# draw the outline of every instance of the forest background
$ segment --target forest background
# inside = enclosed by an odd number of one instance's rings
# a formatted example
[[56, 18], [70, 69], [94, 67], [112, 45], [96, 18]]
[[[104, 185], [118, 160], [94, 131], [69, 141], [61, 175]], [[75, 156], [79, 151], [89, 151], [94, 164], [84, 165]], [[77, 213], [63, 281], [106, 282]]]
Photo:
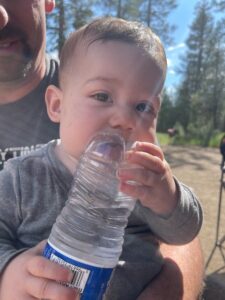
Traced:
[[[176, 71], [179, 76], [179, 82], [172, 91], [165, 87], [162, 95], [163, 99], [158, 124], [158, 135], [160, 143], [187, 144], [206, 146], [218, 146], [221, 138], [225, 132], [225, 0], [196, 0], [192, 18], [185, 43], [185, 50], [179, 58], [179, 65]], [[176, 26], [171, 23], [170, 14], [177, 9], [183, 0], [86, 0], [56, 0], [56, 9], [47, 17], [47, 38], [48, 52], [59, 53], [66, 38], [71, 31], [80, 27], [96, 17], [108, 15], [141, 22], [148, 26], [159, 35], [166, 49], [172, 44], [176, 33]], [[174, 128], [177, 132], [172, 138], [167, 135], [167, 129]]]

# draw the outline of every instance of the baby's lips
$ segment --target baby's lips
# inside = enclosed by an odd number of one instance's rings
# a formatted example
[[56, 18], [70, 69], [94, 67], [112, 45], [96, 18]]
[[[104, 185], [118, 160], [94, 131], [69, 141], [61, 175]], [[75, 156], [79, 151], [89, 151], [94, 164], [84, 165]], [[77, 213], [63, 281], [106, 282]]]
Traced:
[[107, 142], [101, 142], [96, 148], [96, 152], [97, 152], [101, 155], [111, 160], [118, 161], [120, 161], [123, 151], [123, 147], [119, 144]]
[[118, 134], [104, 133], [104, 132], [96, 135], [89, 143], [85, 151], [86, 153], [90, 152], [93, 153], [99, 157], [109, 161], [112, 161], [120, 163], [122, 161], [124, 152], [124, 139], [120, 136]]

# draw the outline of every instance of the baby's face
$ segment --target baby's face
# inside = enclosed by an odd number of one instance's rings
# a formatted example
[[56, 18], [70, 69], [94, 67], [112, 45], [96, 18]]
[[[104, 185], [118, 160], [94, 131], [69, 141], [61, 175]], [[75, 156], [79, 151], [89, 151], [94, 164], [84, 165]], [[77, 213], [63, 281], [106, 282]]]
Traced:
[[133, 45], [126, 43], [114, 41], [104, 42], [95, 42], [89, 46], [87, 50], [79, 51], [71, 61], [70, 69], [65, 76], [65, 84], [63, 85], [61, 106], [60, 109], [60, 135], [63, 147], [69, 154], [77, 158], [79, 157], [87, 143], [94, 134], [100, 130], [109, 129], [120, 133], [124, 136], [126, 141], [144, 141], [155, 142], [156, 121], [160, 105], [158, 96], [162, 83], [162, 74], [148, 56], [143, 54], [138, 48]]

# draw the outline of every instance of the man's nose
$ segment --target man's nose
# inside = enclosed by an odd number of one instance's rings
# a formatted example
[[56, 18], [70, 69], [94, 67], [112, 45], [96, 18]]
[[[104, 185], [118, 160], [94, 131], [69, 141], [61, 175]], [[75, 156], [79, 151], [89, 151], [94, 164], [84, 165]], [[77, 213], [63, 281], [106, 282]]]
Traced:
[[8, 14], [4, 6], [2, 5], [0, 5], [0, 30], [2, 30], [7, 24], [9, 19]]

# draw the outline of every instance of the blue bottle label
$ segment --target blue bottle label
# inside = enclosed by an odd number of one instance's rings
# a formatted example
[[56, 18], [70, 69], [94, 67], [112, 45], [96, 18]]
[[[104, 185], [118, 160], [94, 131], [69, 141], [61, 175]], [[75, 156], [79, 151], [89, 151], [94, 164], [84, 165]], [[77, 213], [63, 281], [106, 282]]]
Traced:
[[56, 249], [53, 245], [48, 242], [44, 250], [44, 256], [52, 261], [56, 262], [62, 265], [71, 270], [74, 274], [72, 281], [66, 285], [79, 289], [81, 296], [81, 300], [94, 300], [92, 299], [100, 300], [102, 299], [113, 270], [113, 268], [104, 268], [95, 266], [79, 261], [75, 258], [70, 257], [58, 249]]

